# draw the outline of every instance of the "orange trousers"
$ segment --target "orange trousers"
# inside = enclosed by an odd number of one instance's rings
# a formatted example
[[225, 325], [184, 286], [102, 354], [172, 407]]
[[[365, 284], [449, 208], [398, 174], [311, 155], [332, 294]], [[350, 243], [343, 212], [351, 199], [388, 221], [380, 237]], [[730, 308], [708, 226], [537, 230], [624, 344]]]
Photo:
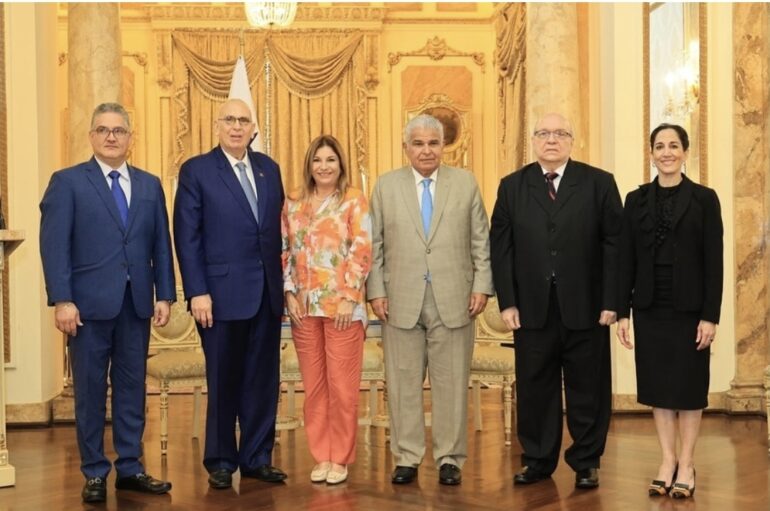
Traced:
[[358, 422], [358, 405], [365, 330], [361, 321], [355, 321], [345, 330], [336, 329], [332, 318], [307, 316], [303, 319], [301, 327], [292, 324], [292, 335], [298, 356], [305, 394], [304, 409], [305, 429], [311, 454], [317, 462], [329, 461], [345, 465], [352, 463], [355, 459], [355, 447]]

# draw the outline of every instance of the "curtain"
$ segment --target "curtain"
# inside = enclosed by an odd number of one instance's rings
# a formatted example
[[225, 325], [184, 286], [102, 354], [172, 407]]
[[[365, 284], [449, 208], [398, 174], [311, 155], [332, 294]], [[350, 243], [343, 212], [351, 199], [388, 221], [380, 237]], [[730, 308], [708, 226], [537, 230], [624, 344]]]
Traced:
[[499, 164], [498, 172], [501, 177], [525, 164], [527, 138], [526, 129], [527, 124], [525, 104], [526, 52], [526, 4], [522, 3], [509, 4], [499, 6], [495, 18], [496, 39], [495, 62], [498, 78], [498, 94], [501, 129]]
[[[236, 32], [175, 30], [172, 34], [173, 81], [174, 85], [172, 106], [174, 141], [172, 168], [176, 172], [183, 161], [192, 156], [208, 151], [218, 143], [213, 128], [219, 107], [227, 97], [234, 66], [243, 40], [243, 50], [260, 128], [264, 135], [269, 131], [272, 156], [281, 166], [285, 190], [290, 191], [300, 185], [304, 155], [311, 140], [322, 133], [330, 134], [339, 139], [346, 152], [351, 183], [359, 189], [362, 185], [361, 175], [367, 168], [366, 150], [363, 140], [363, 124], [366, 120], [366, 94], [363, 87], [365, 64], [361, 31], [290, 31], [265, 34], [260, 32], [240, 34]], [[268, 80], [271, 88], [270, 101], [266, 102]]]

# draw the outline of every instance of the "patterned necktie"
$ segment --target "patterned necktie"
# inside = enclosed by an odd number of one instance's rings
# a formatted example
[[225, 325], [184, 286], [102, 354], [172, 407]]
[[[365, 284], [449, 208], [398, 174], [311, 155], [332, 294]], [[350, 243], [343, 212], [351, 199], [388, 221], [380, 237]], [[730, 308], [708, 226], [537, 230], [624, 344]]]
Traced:
[[120, 174], [117, 170], [112, 170], [108, 175], [112, 180], [111, 187], [111, 191], [121, 218], [124, 227], [126, 226], [128, 214], [128, 204], [126, 196], [119, 182]]
[[425, 237], [427, 237], [429, 233], [433, 209], [433, 203], [430, 191], [430, 186], [433, 179], [427, 178], [421, 181], [423, 188], [421, 209], [421, 213]]
[[557, 195], [556, 189], [554, 185], [554, 180], [560, 175], [555, 172], [550, 172], [544, 175], [547, 182], [548, 190], [548, 194], [551, 200], [555, 202]]
[[243, 162], [239, 162], [234, 165], [238, 168], [239, 174], [239, 180], [255, 219], [259, 222], [258, 211], [257, 204], [258, 200], [246, 174], [246, 166]]

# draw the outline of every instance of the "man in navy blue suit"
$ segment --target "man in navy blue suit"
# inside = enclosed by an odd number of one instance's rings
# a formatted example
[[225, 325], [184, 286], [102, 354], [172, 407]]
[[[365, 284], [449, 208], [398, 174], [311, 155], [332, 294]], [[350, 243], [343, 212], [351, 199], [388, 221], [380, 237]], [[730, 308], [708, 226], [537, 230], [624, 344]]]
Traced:
[[[174, 209], [175, 245], [186, 297], [198, 327], [206, 360], [208, 399], [204, 465], [208, 471], [210, 487], [220, 489], [232, 487], [232, 473], [239, 469], [242, 477], [250, 477], [269, 482], [282, 482], [287, 474], [271, 465], [279, 384], [280, 321], [283, 310], [283, 288], [281, 264], [281, 212], [284, 196], [278, 164], [265, 155], [247, 150], [255, 128], [249, 107], [242, 100], [227, 100], [220, 109], [215, 127], [220, 144], [211, 151], [189, 159], [181, 167]], [[236, 445], [235, 424], [237, 419], [240, 426], [240, 443]]]
[[171, 302], [175, 299], [175, 279], [164, 193], [158, 178], [125, 162], [131, 139], [129, 116], [124, 108], [117, 103], [103, 103], [93, 112], [89, 137], [95, 156], [88, 161], [54, 173], [40, 205], [41, 213], [40, 245], [49, 306], [55, 306], [55, 327], [68, 336], [73, 372], [77, 437], [81, 458], [81, 470], [86, 479], [81, 498], [86, 502], [101, 502], [106, 500], [106, 478], [113, 465], [104, 455], [103, 438], [105, 424], [108, 368], [112, 389], [113, 444], [118, 457], [114, 465], [117, 473], [115, 488], [157, 494], [169, 492], [171, 484], [148, 476], [139, 459], [142, 455], [141, 441], [145, 423], [145, 377], [149, 340], [150, 317], [155, 325], [162, 326], [168, 322]]

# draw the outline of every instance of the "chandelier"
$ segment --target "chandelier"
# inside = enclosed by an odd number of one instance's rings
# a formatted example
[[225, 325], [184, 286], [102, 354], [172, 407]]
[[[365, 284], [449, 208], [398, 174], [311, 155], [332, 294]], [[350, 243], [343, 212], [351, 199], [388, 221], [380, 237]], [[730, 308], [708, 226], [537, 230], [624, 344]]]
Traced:
[[281, 27], [285, 27], [289, 25], [293, 22], [296, 15], [297, 5], [297, 1], [289, 2], [251, 1], [246, 0], [244, 4], [245, 13], [248, 21], [253, 27], [263, 28], [276, 26]]
[[665, 78], [667, 88], [666, 103], [664, 113], [667, 117], [677, 119], [684, 119], [695, 111], [699, 101], [699, 47], [697, 41], [692, 41], [683, 56], [679, 66], [674, 70], [668, 73]]

